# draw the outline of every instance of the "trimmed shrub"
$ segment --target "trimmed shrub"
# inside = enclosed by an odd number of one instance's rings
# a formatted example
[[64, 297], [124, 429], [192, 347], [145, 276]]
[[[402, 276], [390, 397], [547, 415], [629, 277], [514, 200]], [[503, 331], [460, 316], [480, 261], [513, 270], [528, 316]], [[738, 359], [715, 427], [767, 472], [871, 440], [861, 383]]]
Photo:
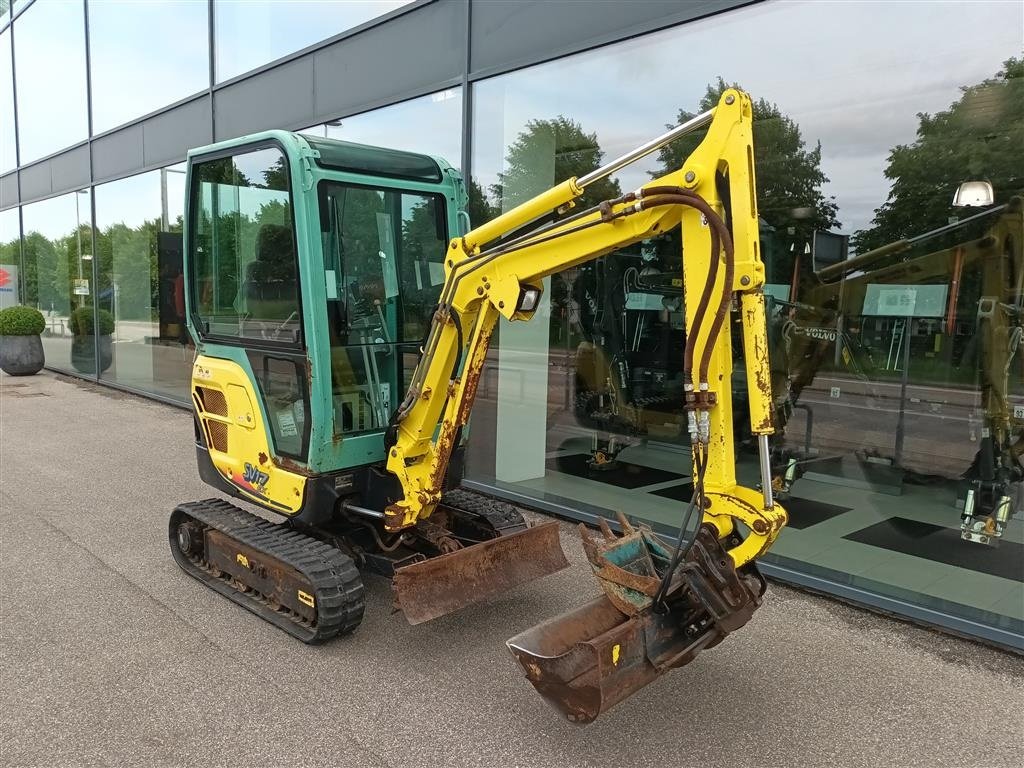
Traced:
[[[77, 336], [93, 335], [94, 331], [93, 316], [93, 307], [84, 306], [77, 309], [72, 312], [69, 319], [69, 327], [72, 333]], [[113, 316], [109, 311], [101, 309], [98, 314], [99, 324], [98, 335], [108, 335], [112, 333], [115, 325]]]
[[41, 312], [34, 308], [23, 306], [12, 306], [0, 311], [0, 336], [31, 336], [41, 334], [45, 327], [45, 321]]

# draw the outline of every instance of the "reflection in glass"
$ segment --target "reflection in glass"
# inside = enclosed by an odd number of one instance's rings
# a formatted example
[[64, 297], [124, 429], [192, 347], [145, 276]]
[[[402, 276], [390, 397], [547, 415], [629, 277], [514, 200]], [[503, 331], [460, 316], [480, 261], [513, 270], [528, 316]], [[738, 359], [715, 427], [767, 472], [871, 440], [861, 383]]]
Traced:
[[92, 87], [93, 131], [98, 134], [204, 89], [209, 85], [208, 36], [207, 30], [208, 14], [206, 4], [189, 0], [168, 0], [158, 3], [141, 3], [134, 0], [106, 0], [89, 5], [90, 62]]
[[188, 385], [193, 351], [184, 320], [184, 286], [181, 233], [185, 187], [184, 166], [176, 166], [101, 185], [95, 188], [98, 289], [97, 298], [101, 313], [108, 312], [114, 321], [111, 367], [102, 372], [102, 377], [128, 387], [159, 394], [184, 401], [188, 396]]
[[462, 96], [460, 88], [452, 88], [368, 112], [326, 123], [326, 137], [442, 157], [455, 168], [461, 167], [462, 125]]
[[37, 2], [16, 19], [15, 58], [17, 105], [19, 125], [20, 161], [22, 165], [83, 140], [87, 138], [87, 120], [84, 16], [82, 2]]
[[0, 309], [21, 303], [20, 277], [21, 251], [19, 213], [17, 208], [0, 211]]
[[235, 2], [231, 0], [215, 0], [215, 23], [216, 81], [221, 82], [337, 34], [407, 4], [409, 0], [282, 0], [251, 0], [247, 2]]
[[[47, 366], [91, 376], [110, 361], [110, 341], [97, 342], [95, 328], [109, 340], [114, 318], [102, 311], [96, 324], [93, 310], [92, 237], [90, 193], [87, 189], [23, 206], [23, 258], [24, 304], [38, 308], [43, 314], [47, 324], [42, 338]], [[97, 359], [97, 347], [102, 349]]]
[[[469, 188], [478, 219], [490, 217], [551, 185], [624, 152], [716, 102], [728, 83], [752, 93], [761, 247], [767, 273], [773, 382], [779, 432], [773, 439], [777, 489], [790, 513], [790, 522], [767, 560], [1002, 628], [1024, 628], [1024, 473], [1019, 446], [1024, 436], [1024, 168], [1019, 150], [1024, 114], [1020, 5], [1003, 3], [920, 5], [899, 2], [876, 6], [799, 3], [764, 4], [484, 81], [474, 86], [473, 180]], [[678, 524], [679, 503], [689, 499], [690, 457], [681, 419], [681, 242], [671, 237], [639, 244], [551, 278], [549, 325], [543, 331], [503, 324], [491, 390], [482, 386], [476, 413], [498, 428], [473, 431], [470, 474], [499, 488], [597, 515], [624, 508], [666, 531]], [[631, 189], [680, 164], [699, 139], [691, 137], [610, 178], [600, 197]], [[745, 419], [746, 382], [735, 380], [739, 479], [748, 486], [758, 482]], [[753, 49], [721, 55], [721, 36], [749, 34], [787, 40], [771, 57]], [[963, 182], [989, 182], [995, 204], [968, 208], [951, 205]], [[680, 80], [672, 63], [680, 50], [711, 65]], [[813, 58], [818, 88], [808, 89], [796, 74]], [[937, 38], [964, 41], [955, 57], [928, 44]], [[603, 93], [587, 87], [597, 78]]]
[[[461, 167], [462, 136], [462, 89], [457, 87], [311, 127], [300, 132], [317, 137], [326, 137], [363, 144], [425, 154], [443, 158], [454, 168]], [[408, 126], [416, 126], [416, 131], [410, 131]]]
[[288, 170], [283, 153], [274, 147], [198, 164], [194, 170], [199, 204], [194, 214], [194, 233], [190, 245], [194, 267], [192, 293], [196, 314], [204, 335], [227, 338], [244, 337], [296, 347], [302, 344], [295, 238]]
[[9, 28], [0, 34], [0, 174], [17, 166], [14, 122], [14, 101], [13, 80], [11, 64], [11, 34]]
[[426, 336], [429, 321], [444, 274], [443, 263], [448, 240], [444, 199], [439, 195], [333, 184], [322, 186], [320, 211], [328, 217], [321, 228], [328, 286], [328, 316], [330, 328], [335, 434], [348, 434], [384, 428], [407, 385], [418, 356], [417, 351]]

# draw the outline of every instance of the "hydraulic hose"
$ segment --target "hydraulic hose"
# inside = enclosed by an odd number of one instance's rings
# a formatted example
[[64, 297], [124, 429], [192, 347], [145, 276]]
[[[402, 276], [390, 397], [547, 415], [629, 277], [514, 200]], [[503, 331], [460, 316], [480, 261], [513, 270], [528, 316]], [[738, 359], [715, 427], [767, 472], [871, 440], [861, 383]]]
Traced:
[[734, 245], [725, 223], [704, 199], [692, 192], [680, 187], [665, 186], [644, 189], [641, 203], [645, 209], [656, 205], [677, 203], [693, 207], [704, 215], [711, 229], [712, 256], [708, 274], [699, 304], [694, 314], [694, 322], [687, 336], [686, 357], [684, 364], [684, 382], [692, 381], [692, 360], [696, 339], [703, 327], [704, 319], [717, 277], [720, 246], [724, 253], [726, 266], [724, 285], [701, 358], [698, 373], [698, 384], [707, 384], [708, 371], [713, 347], [727, 314], [734, 272]]

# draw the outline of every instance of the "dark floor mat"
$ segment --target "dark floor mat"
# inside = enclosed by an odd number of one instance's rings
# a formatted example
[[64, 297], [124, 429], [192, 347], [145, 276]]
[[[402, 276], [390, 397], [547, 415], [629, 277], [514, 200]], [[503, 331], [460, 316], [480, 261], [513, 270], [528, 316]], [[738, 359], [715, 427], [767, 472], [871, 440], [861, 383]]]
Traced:
[[789, 515], [786, 527], [801, 530], [825, 521], [841, 514], [848, 512], [850, 508], [800, 497], [792, 497], [780, 502]]
[[844, 536], [845, 539], [970, 570], [1024, 583], [1024, 545], [1004, 540], [995, 548], [960, 540], [960, 530], [899, 517], [895, 517]]
[[691, 498], [693, 490], [693, 486], [692, 482], [687, 482], [679, 485], [675, 485], [662, 489], [651, 491], [651, 494], [670, 499], [689, 502]]
[[547, 469], [629, 489], [668, 481], [682, 477], [681, 474], [635, 464], [620, 461], [614, 469], [593, 471], [588, 465], [590, 457], [588, 454], [575, 454], [566, 456], [561, 456], [547, 459], [546, 463]]

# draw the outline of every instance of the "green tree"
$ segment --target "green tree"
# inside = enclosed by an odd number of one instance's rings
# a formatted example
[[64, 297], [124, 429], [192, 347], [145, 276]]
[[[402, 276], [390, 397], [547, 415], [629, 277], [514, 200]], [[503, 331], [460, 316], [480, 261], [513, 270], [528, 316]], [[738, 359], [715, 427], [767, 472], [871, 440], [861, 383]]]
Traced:
[[914, 143], [897, 145], [890, 151], [885, 176], [892, 181], [887, 201], [877, 208], [870, 229], [857, 231], [850, 244], [860, 253], [946, 225], [953, 212], [951, 202], [956, 189], [962, 181], [982, 179], [992, 182], [997, 203], [1006, 203], [1012, 196], [1024, 194], [1024, 63], [1023, 58], [1009, 58], [998, 73], [976, 85], [961, 87], [961, 97], [947, 109], [933, 115], [918, 113], [919, 124]]
[[112, 293], [115, 280], [118, 286], [116, 311], [119, 319], [150, 320], [154, 318], [154, 309], [159, 306], [159, 282], [158, 233], [160, 229], [160, 219], [145, 220], [139, 227], [130, 227], [123, 223], [116, 223], [97, 231], [97, 263], [100, 282], [100, 305], [111, 312], [115, 310]]
[[471, 226], [475, 227], [488, 221], [496, 216], [499, 212], [489, 199], [487, 193], [484, 188], [472, 179], [466, 179], [468, 200], [466, 210], [470, 219]]
[[[759, 215], [770, 225], [778, 229], [794, 228], [806, 238], [814, 229], [827, 230], [841, 226], [836, 217], [838, 207], [833, 197], [826, 196], [821, 188], [830, 181], [821, 168], [821, 142], [817, 142], [812, 149], [808, 149], [798, 124], [782, 112], [780, 106], [759, 98], [753, 104], [753, 134]], [[655, 176], [679, 169], [704, 136], [698, 133], [685, 136], [662, 149], [658, 155], [663, 167]], [[721, 76], [716, 82], [707, 86], [706, 92], [699, 105], [699, 113], [708, 110], [717, 105], [723, 93], [730, 88], [742, 89], [740, 85], [727, 83]], [[683, 109], [677, 115], [678, 124], [690, 119], [696, 114]]]
[[[579, 123], [563, 116], [552, 119], [531, 120], [508, 149], [505, 160], [507, 169], [498, 175], [499, 182], [491, 187], [491, 194], [501, 202], [500, 210], [507, 210], [526, 201], [556, 184], [572, 177], [580, 177], [601, 166], [604, 154], [598, 143], [596, 133], [587, 133]], [[580, 208], [585, 208], [621, 194], [618, 182], [607, 178], [590, 185], [576, 205]]]

